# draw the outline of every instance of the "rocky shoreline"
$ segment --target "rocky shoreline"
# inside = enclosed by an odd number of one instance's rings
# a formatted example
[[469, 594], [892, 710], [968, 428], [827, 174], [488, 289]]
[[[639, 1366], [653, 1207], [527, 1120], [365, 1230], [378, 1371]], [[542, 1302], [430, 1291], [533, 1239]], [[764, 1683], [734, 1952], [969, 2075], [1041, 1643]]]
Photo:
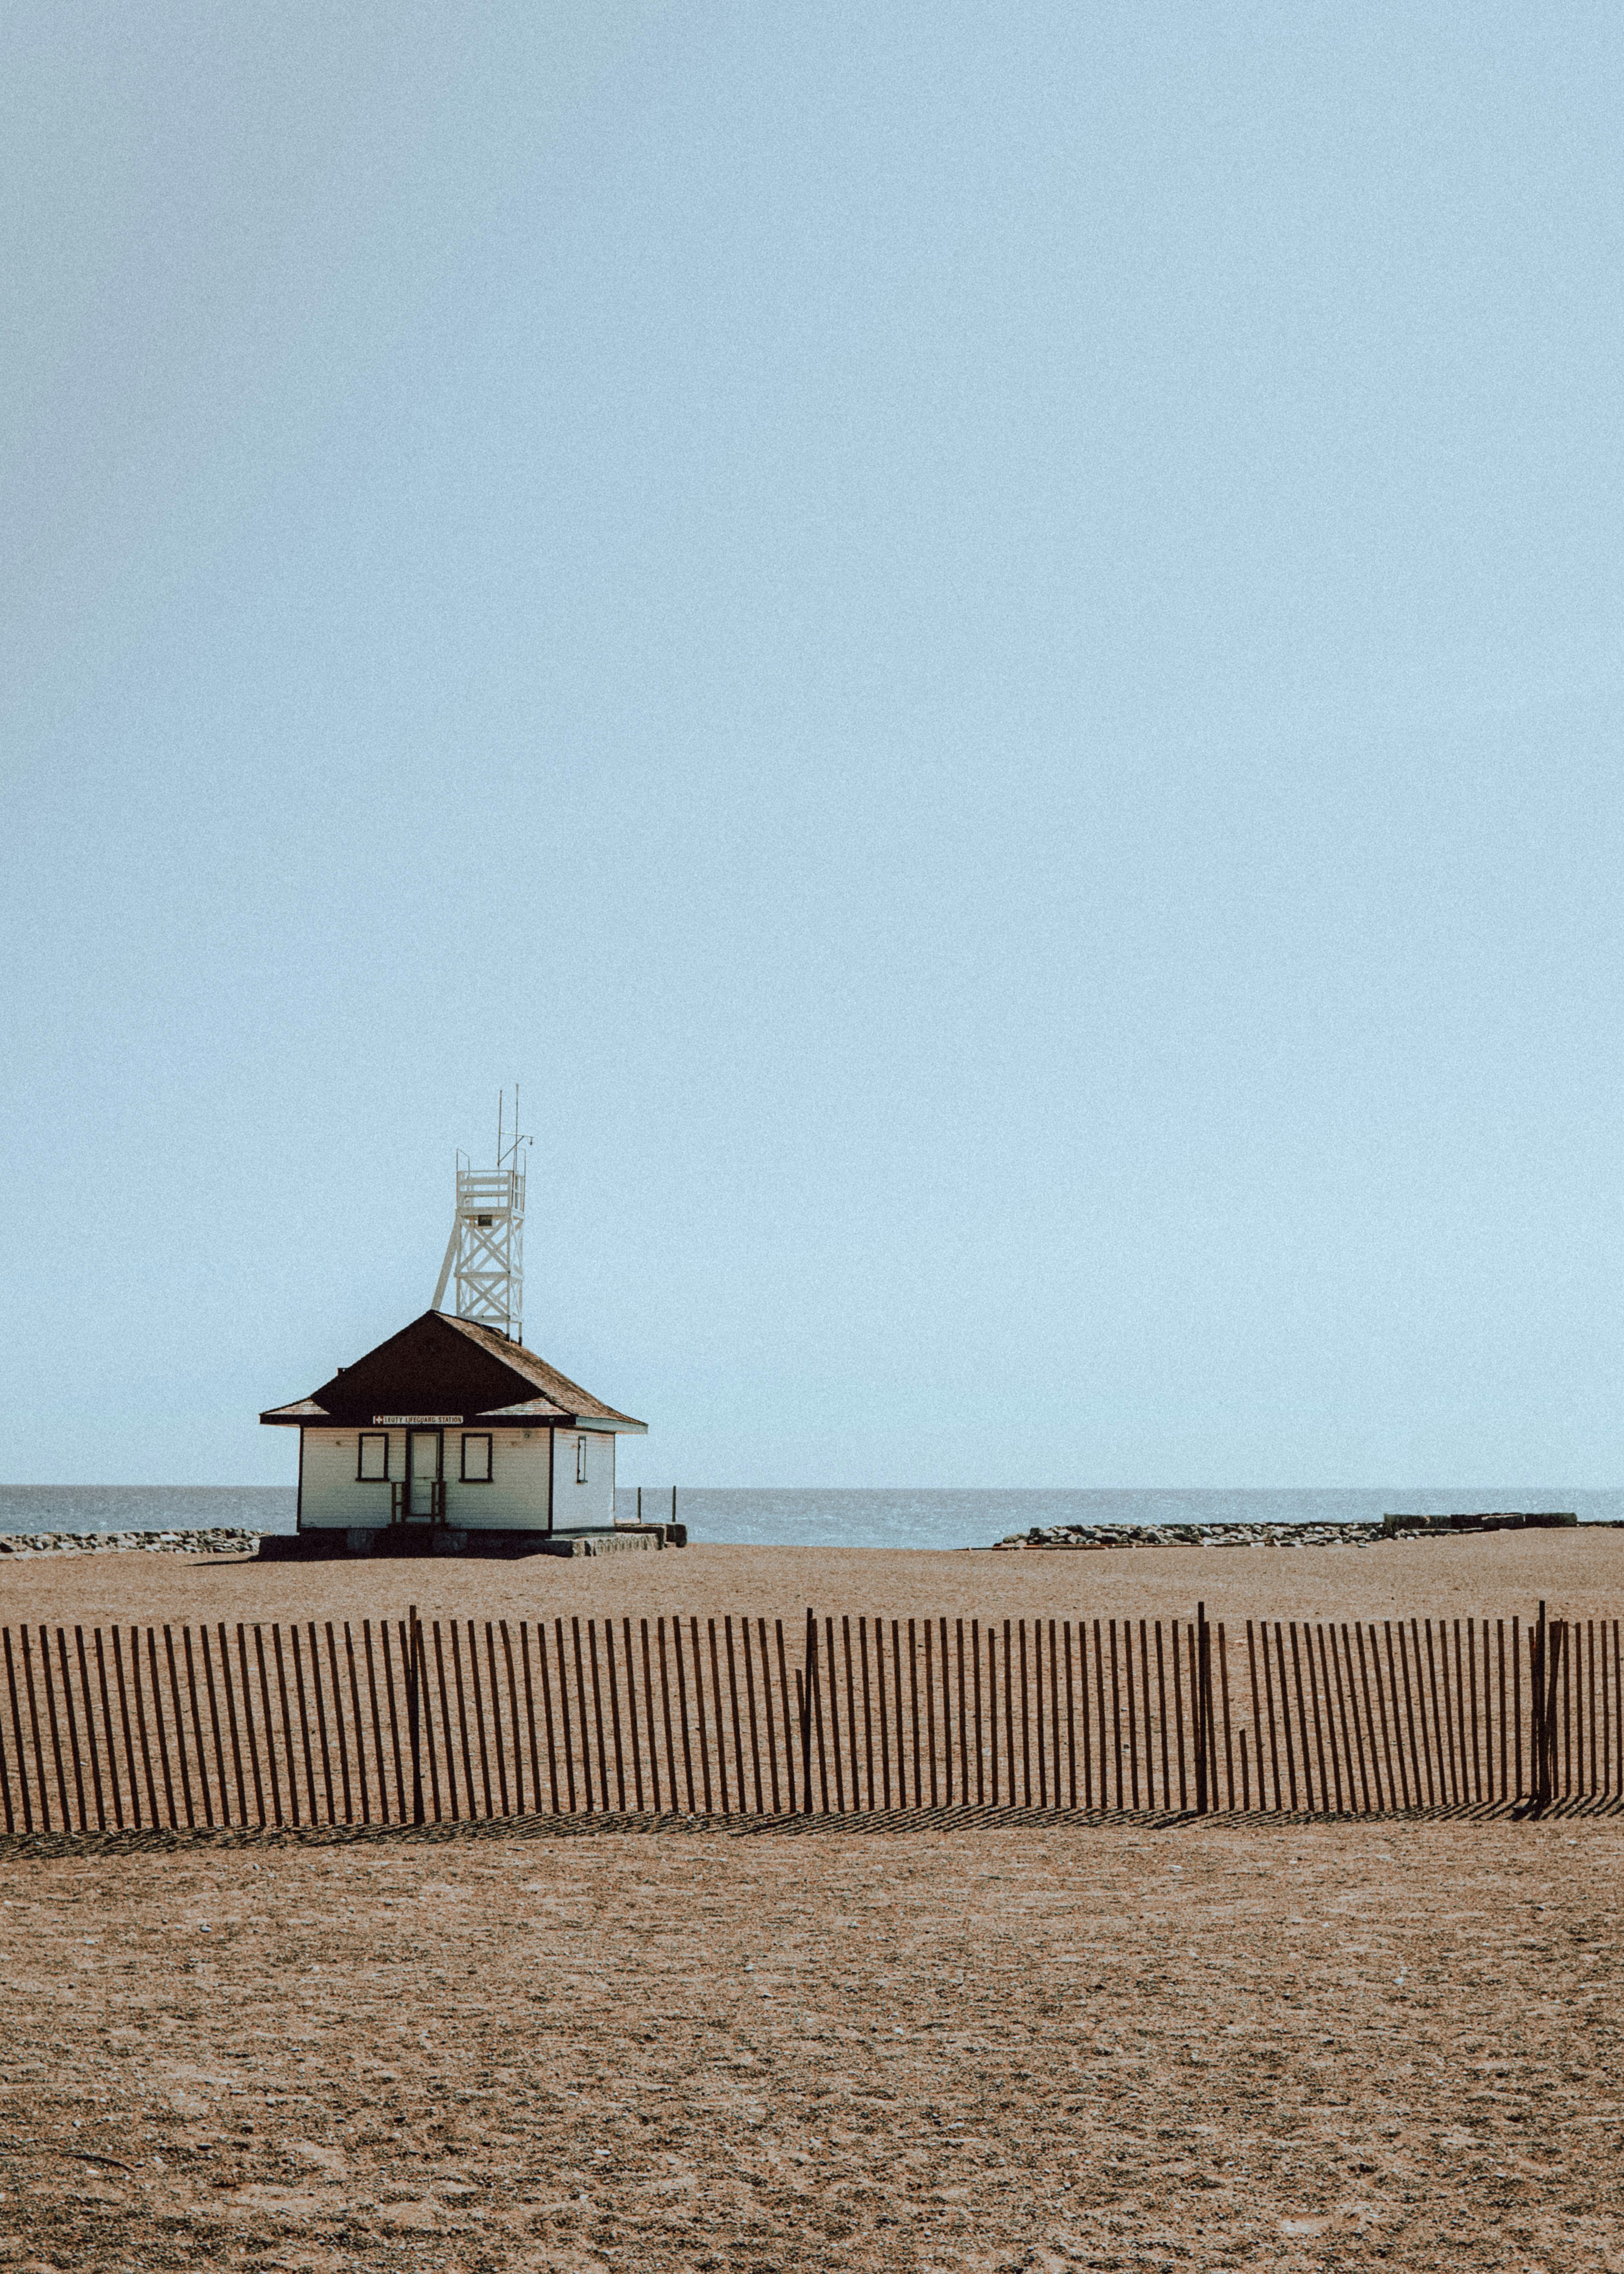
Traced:
[[1346, 1547], [1378, 1544], [1387, 1537], [1380, 1522], [1353, 1521], [1335, 1524], [1192, 1523], [1145, 1525], [1079, 1525], [1034, 1527], [1026, 1532], [1010, 1535], [992, 1543], [993, 1551], [1127, 1549], [1170, 1546], [1231, 1547]]
[[211, 1552], [256, 1553], [262, 1534], [234, 1526], [199, 1529], [155, 1532], [127, 1531], [86, 1533], [67, 1532], [0, 1535], [0, 1555], [147, 1552], [192, 1553]]
[[1181, 1523], [1142, 1525], [1075, 1524], [1038, 1527], [993, 1542], [992, 1552], [1034, 1550], [1098, 1550], [1175, 1546], [1270, 1547], [1365, 1547], [1403, 1540], [1454, 1538], [1487, 1532], [1576, 1528], [1577, 1517], [1573, 1513], [1502, 1512], [1427, 1517], [1396, 1515], [1377, 1519], [1321, 1523]]

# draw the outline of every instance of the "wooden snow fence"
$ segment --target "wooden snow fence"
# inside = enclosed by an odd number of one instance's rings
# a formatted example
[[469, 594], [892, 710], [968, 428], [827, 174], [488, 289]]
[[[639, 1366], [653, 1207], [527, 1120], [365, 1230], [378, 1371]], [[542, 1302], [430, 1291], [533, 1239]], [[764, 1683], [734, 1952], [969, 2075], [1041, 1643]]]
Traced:
[[0, 1630], [0, 1788], [6, 1832], [448, 1823], [523, 1815], [823, 1815], [960, 1807], [1113, 1811], [1357, 1813], [1624, 1797], [1624, 1666], [1619, 1620], [1553, 1621], [1539, 1616], [1343, 1623], [1255, 1621], [890, 1619], [807, 1615], [804, 1627], [756, 1617], [395, 1621]]

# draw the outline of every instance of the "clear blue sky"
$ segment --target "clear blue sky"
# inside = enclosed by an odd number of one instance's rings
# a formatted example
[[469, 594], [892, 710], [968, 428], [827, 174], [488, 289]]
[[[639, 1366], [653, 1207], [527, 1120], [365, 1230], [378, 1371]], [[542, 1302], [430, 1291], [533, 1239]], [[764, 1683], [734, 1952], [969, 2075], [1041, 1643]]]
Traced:
[[254, 1421], [426, 1307], [448, 1226], [454, 1148], [490, 1148], [498, 1084], [520, 1077], [534, 1131], [526, 1338], [652, 1428], [621, 1474], [700, 1484], [1613, 1483], [1624, 1476], [1620, 1029], [1624, 20], [1616, 7], [997, 5], [98, 7], [19, 0], [0, 27], [0, 1476], [15, 1481], [290, 1481], [292, 1446]]

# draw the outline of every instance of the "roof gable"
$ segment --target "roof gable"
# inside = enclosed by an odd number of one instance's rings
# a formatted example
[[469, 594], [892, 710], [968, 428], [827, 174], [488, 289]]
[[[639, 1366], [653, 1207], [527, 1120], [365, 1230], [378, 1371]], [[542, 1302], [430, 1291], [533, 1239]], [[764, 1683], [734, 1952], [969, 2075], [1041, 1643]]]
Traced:
[[455, 1415], [464, 1420], [521, 1410], [525, 1419], [561, 1420], [594, 1419], [638, 1432], [643, 1425], [610, 1407], [495, 1329], [432, 1310], [345, 1368], [304, 1399], [266, 1412], [261, 1419], [289, 1423], [329, 1421], [365, 1427], [386, 1415]]

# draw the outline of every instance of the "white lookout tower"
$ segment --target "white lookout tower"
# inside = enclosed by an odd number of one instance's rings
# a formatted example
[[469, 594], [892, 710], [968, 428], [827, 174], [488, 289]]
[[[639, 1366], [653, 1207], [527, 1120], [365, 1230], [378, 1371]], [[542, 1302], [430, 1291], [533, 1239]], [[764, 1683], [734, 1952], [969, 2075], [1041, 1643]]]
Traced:
[[519, 1134], [517, 1084], [512, 1138], [506, 1135], [505, 1092], [499, 1099], [499, 1131], [494, 1172], [476, 1171], [464, 1154], [457, 1154], [455, 1219], [431, 1308], [441, 1310], [448, 1282], [455, 1276], [455, 1316], [493, 1328], [515, 1343], [523, 1344], [523, 1234], [525, 1193], [524, 1151], [532, 1141]]

